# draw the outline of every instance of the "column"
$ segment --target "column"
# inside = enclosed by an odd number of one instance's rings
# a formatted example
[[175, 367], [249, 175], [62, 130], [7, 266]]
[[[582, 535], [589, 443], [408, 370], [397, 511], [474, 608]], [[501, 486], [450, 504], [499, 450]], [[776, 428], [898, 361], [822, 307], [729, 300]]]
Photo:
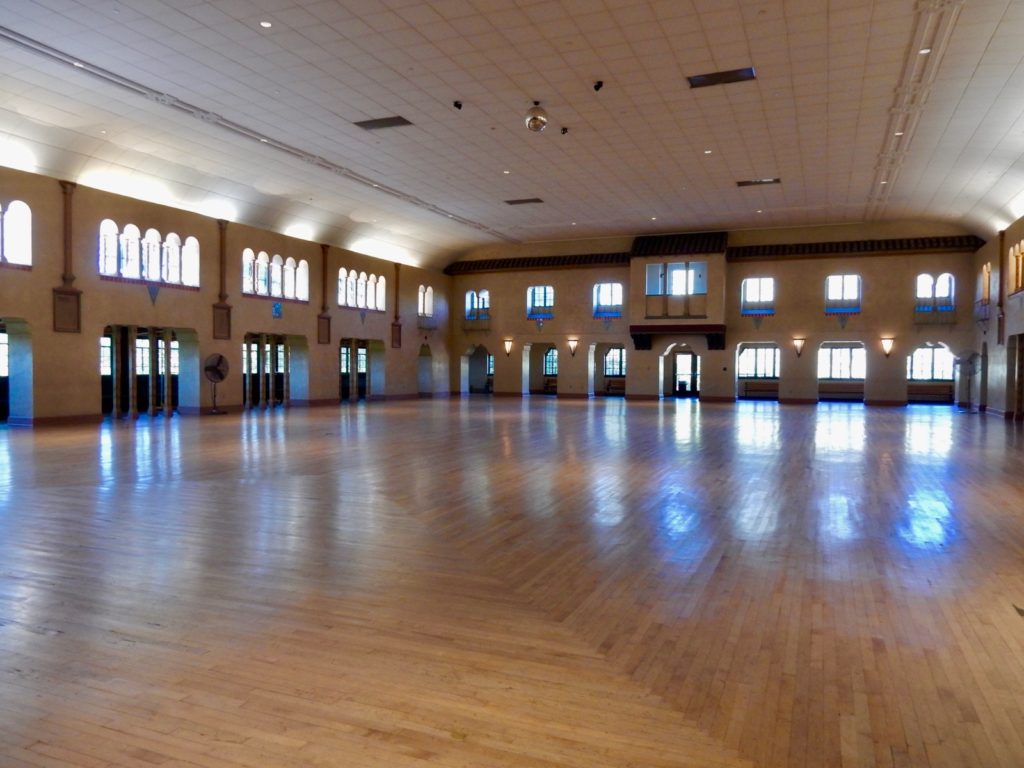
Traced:
[[126, 358], [128, 407], [126, 417], [133, 420], [138, 417], [138, 389], [136, 357], [137, 327], [127, 325], [125, 334], [127, 351]]
[[279, 351], [278, 336], [269, 336], [270, 350], [270, 357], [269, 394], [269, 406], [273, 407], [277, 405], [277, 395], [276, 380], [280, 366], [278, 356]]
[[283, 380], [283, 405], [287, 407], [290, 403], [290, 343], [287, 336], [283, 340], [283, 358], [282, 362]]
[[173, 339], [173, 335], [171, 329], [165, 329], [163, 333], [164, 353], [164, 366], [165, 374], [163, 382], [163, 407], [164, 413], [169, 419], [173, 414], [173, 380], [171, 364], [172, 358], [171, 346]]
[[160, 361], [157, 329], [151, 327], [148, 328], [149, 348], [149, 367], [150, 373], [148, 381], [148, 405], [147, 414], [152, 417], [158, 413], [158, 407], [157, 403], [160, 390], [159, 385], [159, 363]]
[[258, 346], [257, 355], [258, 391], [258, 398], [257, 407], [266, 409], [267, 403], [266, 358], [266, 350], [267, 338], [266, 334], [258, 334], [256, 337]]
[[121, 340], [122, 336], [120, 327], [115, 326], [111, 326], [111, 359], [112, 417], [116, 419], [121, 415]]
[[349, 340], [350, 364], [350, 377], [349, 400], [352, 404], [358, 402], [358, 361], [357, 340], [353, 338]]

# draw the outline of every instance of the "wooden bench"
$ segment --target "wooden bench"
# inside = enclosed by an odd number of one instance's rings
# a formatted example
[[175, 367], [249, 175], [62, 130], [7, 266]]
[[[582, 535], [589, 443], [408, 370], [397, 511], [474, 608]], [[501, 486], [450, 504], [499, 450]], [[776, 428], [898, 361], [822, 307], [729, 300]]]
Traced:
[[624, 377], [614, 377], [612, 378], [607, 378], [605, 382], [605, 390], [604, 394], [607, 396], [625, 396], [626, 382]]
[[841, 401], [863, 401], [864, 397], [864, 381], [819, 381], [818, 392], [818, 400]]
[[908, 402], [925, 403], [954, 403], [954, 382], [908, 382], [907, 393]]
[[557, 377], [545, 377], [543, 383], [543, 394], [557, 394]]
[[739, 397], [745, 399], [778, 399], [779, 393], [779, 383], [777, 379], [739, 379]]

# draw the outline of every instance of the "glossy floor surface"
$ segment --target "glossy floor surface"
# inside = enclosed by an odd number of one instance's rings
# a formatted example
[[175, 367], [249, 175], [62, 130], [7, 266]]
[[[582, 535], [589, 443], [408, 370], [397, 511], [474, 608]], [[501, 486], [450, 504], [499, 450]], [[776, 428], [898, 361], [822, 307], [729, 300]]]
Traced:
[[841, 404], [804, 407], [752, 404], [508, 401], [473, 398], [29, 431], [0, 430], [0, 766], [17, 766], [645, 766], [1024, 766], [1024, 435], [1014, 424], [944, 408], [871, 409]]

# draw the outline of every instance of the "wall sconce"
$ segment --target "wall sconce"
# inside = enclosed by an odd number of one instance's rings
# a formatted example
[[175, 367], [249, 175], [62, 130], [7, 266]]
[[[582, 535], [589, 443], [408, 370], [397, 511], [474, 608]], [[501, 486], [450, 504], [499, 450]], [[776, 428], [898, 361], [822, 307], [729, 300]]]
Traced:
[[568, 345], [571, 357], [575, 357], [579, 341], [577, 338], [568, 338]]
[[506, 354], [506, 356], [510, 356], [513, 344], [513, 340], [510, 338], [505, 338], [503, 344], [504, 342], [504, 347]]
[[806, 340], [805, 338], [793, 338], [792, 342], [796, 352], [797, 357], [801, 356]]
[[892, 351], [894, 344], [894, 339], [890, 337], [882, 337], [881, 340], [881, 346], [884, 353], [886, 357], [889, 357]]

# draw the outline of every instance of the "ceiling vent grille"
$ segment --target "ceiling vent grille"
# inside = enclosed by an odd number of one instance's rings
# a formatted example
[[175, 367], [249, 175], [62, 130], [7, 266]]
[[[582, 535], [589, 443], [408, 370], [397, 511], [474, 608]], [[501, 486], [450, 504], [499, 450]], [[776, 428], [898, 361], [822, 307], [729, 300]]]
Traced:
[[530, 198], [515, 199], [503, 201], [509, 205], [517, 205], [538, 204], [543, 203], [543, 199], [536, 197]]
[[736, 182], [737, 187], [742, 187], [781, 184], [781, 180], [778, 176], [773, 178], [766, 178], [745, 180], [741, 180]]
[[739, 69], [716, 72], [697, 75], [686, 77], [692, 89], [741, 82], [756, 79], [756, 74], [753, 67], [748, 67]]
[[410, 121], [400, 116], [392, 116], [388, 117], [359, 121], [355, 122], [354, 125], [368, 131], [413, 125]]

